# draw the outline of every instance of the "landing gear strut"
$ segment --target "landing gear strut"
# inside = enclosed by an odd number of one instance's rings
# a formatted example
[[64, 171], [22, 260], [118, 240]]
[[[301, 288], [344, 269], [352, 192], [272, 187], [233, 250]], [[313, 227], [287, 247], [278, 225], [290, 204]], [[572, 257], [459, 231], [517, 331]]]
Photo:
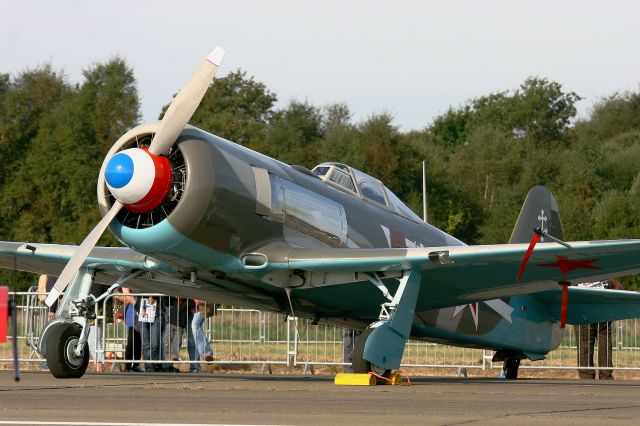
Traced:
[[86, 371], [89, 361], [88, 337], [89, 331], [88, 320], [95, 319], [95, 305], [106, 298], [115, 290], [130, 279], [139, 275], [143, 271], [138, 271], [123, 274], [104, 294], [97, 298], [89, 294], [94, 279], [95, 271], [91, 269], [82, 269], [76, 276], [67, 288], [65, 293], [60, 302], [54, 319], [48, 323], [41, 333], [37, 350], [39, 354], [46, 358], [51, 373], [58, 378], [78, 378], [83, 376]]
[[[357, 373], [367, 373], [372, 371], [381, 376], [388, 376], [392, 370], [399, 368], [407, 339], [409, 338], [414, 317], [416, 304], [420, 288], [420, 274], [408, 270], [403, 272], [398, 289], [391, 300], [382, 304], [378, 322], [374, 323], [362, 333], [356, 341], [352, 361], [353, 371]], [[387, 297], [389, 291], [383, 291]]]

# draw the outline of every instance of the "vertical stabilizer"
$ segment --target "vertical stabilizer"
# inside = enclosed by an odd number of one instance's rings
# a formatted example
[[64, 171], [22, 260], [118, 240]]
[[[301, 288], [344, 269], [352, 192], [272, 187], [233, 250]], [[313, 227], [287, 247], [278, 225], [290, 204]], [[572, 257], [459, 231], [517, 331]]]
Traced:
[[[543, 186], [534, 186], [528, 193], [508, 243], [527, 243], [530, 241], [534, 228], [541, 228], [550, 235], [561, 240], [564, 239], [559, 210], [558, 206], [554, 197], [550, 190]], [[545, 242], [542, 238], [540, 242]]]

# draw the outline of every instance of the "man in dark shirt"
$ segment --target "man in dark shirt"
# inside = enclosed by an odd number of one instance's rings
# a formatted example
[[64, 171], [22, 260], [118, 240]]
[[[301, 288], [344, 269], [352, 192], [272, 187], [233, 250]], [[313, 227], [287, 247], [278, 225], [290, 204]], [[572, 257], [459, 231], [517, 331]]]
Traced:
[[[612, 322], [600, 322], [602, 323], [584, 324], [575, 326], [575, 330], [578, 352], [578, 367], [594, 367], [594, 357], [595, 341], [598, 340], [598, 358], [599, 376], [600, 380], [613, 380], [612, 359]], [[618, 280], [610, 280], [579, 284], [581, 287], [609, 289], [624, 289]], [[592, 369], [578, 368], [579, 379], [595, 379], [596, 371]]]

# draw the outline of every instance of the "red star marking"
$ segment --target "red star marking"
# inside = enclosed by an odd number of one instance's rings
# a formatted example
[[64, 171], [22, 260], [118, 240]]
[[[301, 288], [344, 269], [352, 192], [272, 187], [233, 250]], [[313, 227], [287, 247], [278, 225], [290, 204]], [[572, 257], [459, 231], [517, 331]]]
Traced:
[[595, 262], [599, 261], [601, 259], [588, 259], [575, 261], [561, 256], [556, 255], [556, 262], [547, 264], [539, 264], [535, 266], [552, 267], [558, 267], [563, 275], [567, 274], [572, 271], [578, 269], [590, 269], [601, 270], [602, 268], [592, 265]]

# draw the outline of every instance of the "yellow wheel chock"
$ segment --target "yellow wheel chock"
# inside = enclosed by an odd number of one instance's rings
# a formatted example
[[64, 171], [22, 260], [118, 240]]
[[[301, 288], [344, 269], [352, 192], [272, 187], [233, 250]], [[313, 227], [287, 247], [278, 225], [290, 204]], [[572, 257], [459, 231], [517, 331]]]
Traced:
[[[378, 376], [372, 373], [363, 374], [347, 373], [337, 373], [334, 380], [334, 385], [359, 386], [374, 386], [378, 384], [399, 385], [403, 385], [403, 375], [398, 372], [393, 372], [389, 378]], [[406, 385], [410, 384], [408, 377]]]

